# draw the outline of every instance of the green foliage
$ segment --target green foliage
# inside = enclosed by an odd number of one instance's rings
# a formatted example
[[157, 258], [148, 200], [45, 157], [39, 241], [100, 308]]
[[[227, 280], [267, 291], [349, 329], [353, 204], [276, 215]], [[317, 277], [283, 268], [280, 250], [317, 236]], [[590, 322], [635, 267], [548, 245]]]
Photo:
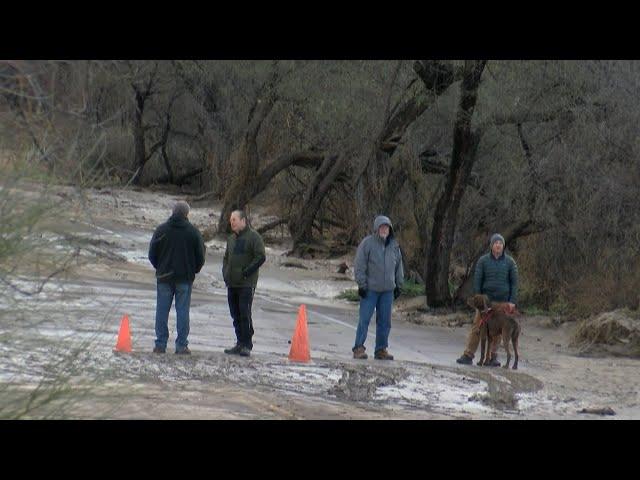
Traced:
[[525, 315], [538, 316], [544, 316], [549, 315], [549, 311], [545, 310], [542, 308], [536, 305], [528, 305], [530, 306], [522, 307], [521, 310]]
[[425, 286], [414, 281], [410, 280], [405, 282], [401, 290], [402, 295], [409, 297], [413, 297], [420, 296], [425, 294]]
[[550, 312], [554, 314], [564, 315], [568, 313], [570, 309], [570, 305], [565, 298], [558, 298], [550, 307]]
[[343, 292], [336, 296], [336, 299], [342, 299], [347, 300], [353, 302], [358, 302], [360, 299], [357, 289], [348, 289], [343, 291]]

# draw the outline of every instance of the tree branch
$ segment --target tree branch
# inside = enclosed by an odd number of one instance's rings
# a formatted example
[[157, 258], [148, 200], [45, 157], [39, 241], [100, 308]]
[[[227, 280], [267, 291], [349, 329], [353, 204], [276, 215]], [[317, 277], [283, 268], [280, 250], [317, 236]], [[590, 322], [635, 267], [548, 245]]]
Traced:
[[284, 155], [269, 164], [259, 175], [257, 184], [258, 186], [258, 191], [263, 191], [266, 187], [275, 176], [283, 170], [291, 166], [298, 166], [306, 168], [316, 168], [321, 165], [324, 158], [324, 154], [310, 151], [305, 151], [288, 155]]
[[283, 224], [284, 224], [288, 223], [289, 219], [290, 218], [282, 218], [268, 223], [256, 229], [257, 232], [262, 235], [268, 231], [273, 229]]

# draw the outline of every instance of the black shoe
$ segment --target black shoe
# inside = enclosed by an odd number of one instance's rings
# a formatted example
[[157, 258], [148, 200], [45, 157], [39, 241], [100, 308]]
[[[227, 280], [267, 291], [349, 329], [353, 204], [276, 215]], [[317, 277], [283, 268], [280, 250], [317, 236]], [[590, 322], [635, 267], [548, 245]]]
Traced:
[[154, 353], [162, 354], [167, 352], [165, 348], [158, 347], [154, 347], [153, 352]]
[[248, 348], [244, 346], [241, 346], [239, 349], [238, 354], [241, 356], [245, 357], [249, 357], [250, 355], [251, 350]]
[[177, 350], [176, 349], [175, 354], [182, 355], [190, 355], [191, 353], [191, 352], [188, 347], [184, 347], [183, 349]]
[[465, 354], [464, 353], [461, 357], [456, 360], [457, 363], [467, 365], [471, 365], [473, 360], [472, 357], [469, 356]]
[[225, 354], [232, 354], [232, 355], [241, 353], [240, 352], [241, 346], [240, 344], [236, 344], [234, 347], [226, 349], [224, 351]]

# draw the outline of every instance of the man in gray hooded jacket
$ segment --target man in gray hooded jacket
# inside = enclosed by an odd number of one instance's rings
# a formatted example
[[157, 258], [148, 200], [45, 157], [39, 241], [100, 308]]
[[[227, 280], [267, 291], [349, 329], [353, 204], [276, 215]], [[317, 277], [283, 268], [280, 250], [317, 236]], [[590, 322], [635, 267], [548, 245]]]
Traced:
[[355, 359], [367, 359], [365, 344], [369, 323], [374, 310], [376, 310], [376, 334], [374, 359], [393, 360], [393, 356], [387, 352], [389, 335], [391, 326], [392, 301], [398, 298], [404, 279], [402, 257], [399, 245], [394, 237], [392, 224], [389, 218], [385, 216], [377, 216], [374, 221], [374, 232], [362, 240], [357, 250], [355, 264], [355, 278], [358, 285], [358, 292], [360, 296], [359, 321], [356, 334], [355, 345], [352, 350]]

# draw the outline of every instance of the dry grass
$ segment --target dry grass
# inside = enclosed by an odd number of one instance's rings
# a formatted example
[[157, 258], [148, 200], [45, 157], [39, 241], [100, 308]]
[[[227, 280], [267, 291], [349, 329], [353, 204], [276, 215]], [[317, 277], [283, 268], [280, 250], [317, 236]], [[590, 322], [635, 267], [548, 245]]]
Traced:
[[570, 346], [576, 348], [583, 354], [596, 353], [606, 353], [634, 357], [640, 357], [640, 314], [626, 309], [619, 309], [611, 312], [607, 312], [587, 320], [582, 321], [577, 327], [570, 341]]

